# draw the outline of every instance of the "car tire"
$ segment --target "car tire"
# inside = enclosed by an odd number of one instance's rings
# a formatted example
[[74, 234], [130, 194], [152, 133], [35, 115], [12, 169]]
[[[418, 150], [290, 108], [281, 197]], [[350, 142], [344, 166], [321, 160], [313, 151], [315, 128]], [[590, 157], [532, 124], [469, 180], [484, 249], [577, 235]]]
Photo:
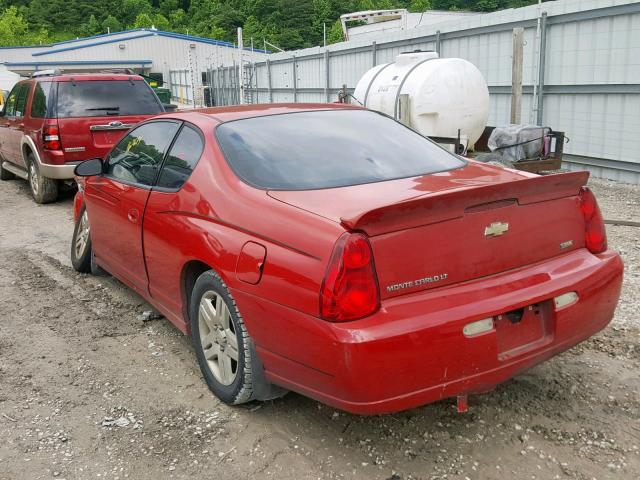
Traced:
[[15, 179], [15, 174], [7, 170], [2, 167], [3, 160], [0, 157], [0, 180], [5, 181], [11, 180]]
[[241, 314], [225, 283], [217, 273], [210, 270], [205, 272], [196, 280], [191, 296], [189, 315], [192, 339], [200, 369], [209, 388], [220, 400], [227, 404], [234, 405], [245, 403], [254, 400], [267, 400], [282, 396], [287, 391], [267, 382], [252, 340], [247, 331]]
[[36, 203], [43, 204], [54, 202], [58, 196], [58, 183], [56, 180], [45, 177], [40, 174], [37, 162], [32, 154], [29, 154], [27, 158], [28, 164], [28, 179], [31, 192]]
[[71, 245], [71, 260], [73, 268], [80, 273], [91, 273], [92, 247], [90, 233], [90, 226], [87, 212], [84, 205], [79, 212], [78, 219], [75, 224]]

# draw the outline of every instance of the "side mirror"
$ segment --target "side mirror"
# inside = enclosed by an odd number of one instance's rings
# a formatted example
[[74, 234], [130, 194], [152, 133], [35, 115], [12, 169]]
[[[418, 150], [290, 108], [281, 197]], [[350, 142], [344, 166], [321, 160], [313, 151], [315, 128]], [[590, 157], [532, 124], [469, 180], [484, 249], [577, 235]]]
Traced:
[[103, 172], [103, 163], [101, 158], [95, 158], [84, 161], [76, 166], [74, 170], [74, 175], [82, 177], [87, 177], [101, 175]]

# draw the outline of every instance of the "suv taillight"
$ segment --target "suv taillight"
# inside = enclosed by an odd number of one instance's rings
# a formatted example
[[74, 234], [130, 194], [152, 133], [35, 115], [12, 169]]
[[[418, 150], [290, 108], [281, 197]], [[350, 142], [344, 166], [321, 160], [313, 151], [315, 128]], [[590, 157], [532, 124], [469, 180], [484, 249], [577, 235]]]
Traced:
[[591, 190], [587, 187], [582, 187], [579, 194], [581, 210], [585, 221], [585, 245], [588, 250], [593, 253], [601, 253], [607, 249], [607, 241], [606, 232], [603, 219], [596, 199]]
[[43, 130], [43, 145], [44, 149], [49, 150], [61, 150], [62, 148], [60, 138], [60, 134], [59, 129], [57, 124], [48, 123], [44, 125]]
[[322, 318], [329, 321], [340, 322], [358, 319], [372, 314], [379, 309], [380, 302], [379, 291], [371, 247], [367, 237], [359, 233], [345, 233], [338, 240], [334, 248], [321, 289], [320, 298], [320, 313]]

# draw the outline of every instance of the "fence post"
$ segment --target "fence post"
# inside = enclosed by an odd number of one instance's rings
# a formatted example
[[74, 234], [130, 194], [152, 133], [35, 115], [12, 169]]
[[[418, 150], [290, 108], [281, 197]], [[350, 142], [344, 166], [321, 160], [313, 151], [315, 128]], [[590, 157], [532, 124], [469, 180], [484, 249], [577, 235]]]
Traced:
[[329, 50], [325, 50], [324, 54], [325, 66], [325, 98], [328, 104], [330, 101], [330, 54]]
[[441, 53], [441, 41], [440, 34], [441, 34], [440, 30], [437, 30], [436, 33], [436, 37], [435, 41], [436, 45], [435, 44], [435, 49], [438, 54], [439, 57]]
[[268, 100], [269, 103], [273, 103], [272, 85], [271, 68], [271, 61], [268, 59], [266, 59], [267, 78]]
[[293, 88], [293, 102], [296, 103], [297, 101], [297, 63], [295, 55], [293, 57], [292, 55], [292, 60], [293, 84], [292, 82]]
[[524, 29], [520, 27], [513, 29], [512, 65], [512, 82], [510, 123], [515, 124], [520, 124], [521, 120], [522, 90], [523, 60]]
[[537, 125], [542, 125], [543, 119], [543, 109], [544, 91], [545, 73], [546, 51], [547, 20], [547, 12], [542, 12], [540, 28], [540, 48], [539, 59], [538, 78], [537, 116], [536, 121]]
[[372, 67], [375, 67], [377, 64], [377, 45], [376, 41], [373, 41], [372, 44]]

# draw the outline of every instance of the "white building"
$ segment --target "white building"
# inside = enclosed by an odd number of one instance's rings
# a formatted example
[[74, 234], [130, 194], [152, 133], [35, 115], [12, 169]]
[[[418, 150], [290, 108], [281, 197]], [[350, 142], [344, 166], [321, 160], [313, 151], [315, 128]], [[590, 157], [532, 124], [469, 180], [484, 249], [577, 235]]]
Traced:
[[[211, 67], [236, 65], [240, 60], [240, 52], [234, 44], [228, 42], [152, 29], [136, 29], [65, 41], [47, 45], [20, 47], [0, 47], [0, 64], [4, 64], [7, 69], [23, 75], [28, 75], [36, 70], [57, 68], [66, 71], [97, 71], [116, 68], [129, 68], [141, 73], [162, 75], [165, 85], [170, 87], [175, 98], [190, 104], [195, 91], [197, 104], [203, 74]], [[266, 58], [265, 51], [245, 48], [242, 53], [242, 62], [259, 60]]]

